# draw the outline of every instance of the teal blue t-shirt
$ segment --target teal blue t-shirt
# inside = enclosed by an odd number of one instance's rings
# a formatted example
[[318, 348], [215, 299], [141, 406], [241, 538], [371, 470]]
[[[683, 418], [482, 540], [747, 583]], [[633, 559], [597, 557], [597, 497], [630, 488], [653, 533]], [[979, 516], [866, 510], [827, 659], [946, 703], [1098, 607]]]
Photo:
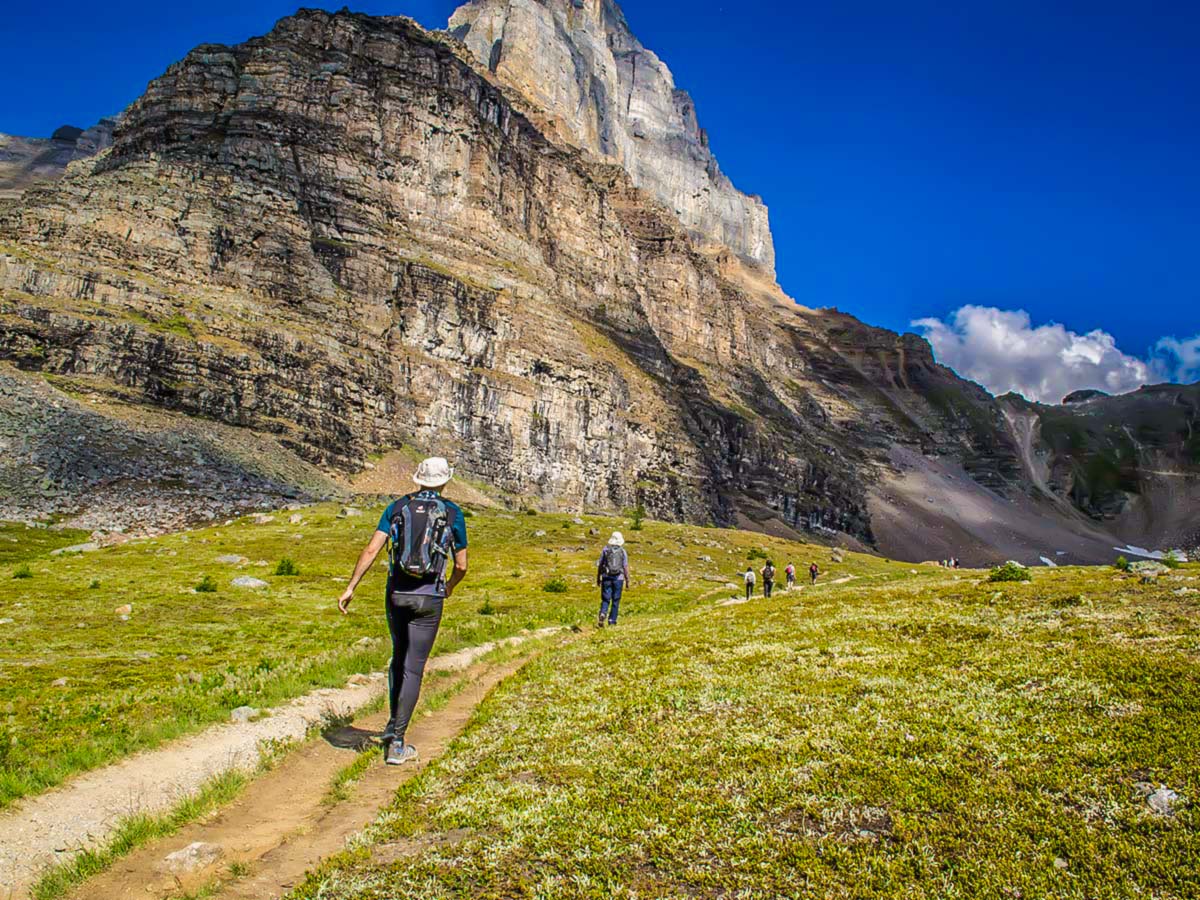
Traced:
[[[389, 552], [389, 566], [388, 593], [399, 592], [403, 593], [444, 594], [445, 588], [444, 579], [415, 579], [408, 576], [397, 576], [393, 569]], [[464, 515], [460, 507], [454, 502], [442, 497], [451, 521], [451, 553], [467, 548], [468, 541]], [[381, 516], [376, 530], [390, 535], [391, 522], [398, 499], [388, 505]], [[411, 496], [437, 496], [434, 492], [422, 491]]]

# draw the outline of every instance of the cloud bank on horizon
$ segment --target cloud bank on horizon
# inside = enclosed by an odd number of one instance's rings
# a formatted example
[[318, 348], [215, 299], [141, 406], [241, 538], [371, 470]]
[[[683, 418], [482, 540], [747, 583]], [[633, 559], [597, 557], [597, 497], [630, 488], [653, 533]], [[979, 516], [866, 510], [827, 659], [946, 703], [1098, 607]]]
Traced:
[[1121, 352], [1111, 334], [1099, 329], [1080, 335], [1056, 323], [1034, 326], [1027, 311], [965, 305], [946, 318], [922, 318], [911, 323], [931, 343], [937, 360], [962, 376], [978, 382], [997, 396], [1012, 391], [1039, 402], [1058, 403], [1072, 391], [1089, 388], [1116, 394], [1132, 391], [1146, 384], [1167, 381], [1187, 383], [1200, 379], [1200, 335], [1187, 340], [1166, 336], [1156, 343], [1146, 360]]

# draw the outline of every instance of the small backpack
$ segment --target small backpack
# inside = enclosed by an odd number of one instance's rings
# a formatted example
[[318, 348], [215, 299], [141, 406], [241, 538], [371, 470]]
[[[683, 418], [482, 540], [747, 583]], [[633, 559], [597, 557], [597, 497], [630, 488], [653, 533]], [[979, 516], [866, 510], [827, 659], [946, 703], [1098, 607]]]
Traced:
[[391, 560], [394, 573], [422, 579], [443, 574], [449, 554], [449, 546], [452, 535], [450, 513], [445, 501], [438, 496], [419, 493], [404, 497], [396, 502], [392, 516], [389, 533], [391, 541]]
[[769, 565], [763, 568], [763, 575], [765, 580], [773, 580], [775, 576], [776, 572], [775, 568]]
[[600, 565], [602, 575], [612, 577], [624, 575], [626, 562], [625, 551], [619, 547], [607, 546], [602, 553], [601, 566]]

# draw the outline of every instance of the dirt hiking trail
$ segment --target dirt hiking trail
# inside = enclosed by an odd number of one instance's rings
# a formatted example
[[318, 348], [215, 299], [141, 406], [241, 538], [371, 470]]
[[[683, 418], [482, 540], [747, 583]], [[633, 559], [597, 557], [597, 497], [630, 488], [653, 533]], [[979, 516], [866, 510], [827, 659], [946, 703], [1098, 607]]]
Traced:
[[[355, 752], [385, 725], [386, 713], [376, 713], [330, 733], [286, 757], [280, 765], [253, 781], [233, 803], [201, 822], [186, 826], [173, 836], [145, 845], [81, 886], [72, 897], [112, 900], [158, 900], [207, 888], [205, 898], [256, 900], [278, 897], [295, 887], [321, 860], [344, 849], [347, 839], [371, 823], [401, 785], [443, 753], [449, 743], [462, 732], [475, 708], [495, 686], [519, 669], [529, 656], [499, 666], [481, 664], [461, 676], [466, 686], [440, 709], [421, 718], [410, 729], [411, 741], [421, 750], [418, 762], [390, 768], [382, 762], [382, 752], [350, 790], [349, 798], [330, 804], [326, 799], [333, 776], [355, 759]], [[199, 864], [187, 871], [171, 871], [167, 856], [197, 845], [203, 847]], [[231, 864], [246, 873], [233, 878]]]
[[[55, 863], [67, 862], [80, 851], [102, 847], [122, 819], [137, 813], [162, 813], [197, 791], [215, 775], [233, 768], [253, 772], [271, 742], [300, 741], [329, 718], [349, 716], [386, 692], [385, 673], [354, 677], [346, 687], [320, 689], [266, 712], [265, 716], [249, 722], [222, 724], [74, 778], [62, 786], [18, 804], [0, 816], [0, 899], [23, 900], [42, 872]], [[549, 628], [438, 656], [429, 661], [427, 672], [464, 672], [490, 651], [559, 633], [561, 629]], [[304, 760], [334, 762], [340, 768], [352, 760], [353, 753], [316, 740], [286, 757], [281, 769]], [[323, 797], [329, 781], [303, 775], [286, 786], [287, 797], [263, 798], [277, 823], [285, 819], [281, 805], [315, 790]], [[109, 893], [86, 891], [88, 897], [109, 897]], [[432, 714], [420, 727], [434, 728]], [[245, 797], [259, 789], [257, 780], [247, 790]], [[373, 719], [366, 719], [364, 727], [373, 726]], [[138, 896], [147, 897], [144, 885]]]

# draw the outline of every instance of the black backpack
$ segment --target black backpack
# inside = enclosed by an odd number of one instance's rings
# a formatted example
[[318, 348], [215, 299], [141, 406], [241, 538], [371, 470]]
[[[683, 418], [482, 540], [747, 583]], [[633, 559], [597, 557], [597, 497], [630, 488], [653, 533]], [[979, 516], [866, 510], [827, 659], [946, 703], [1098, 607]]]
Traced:
[[602, 554], [601, 567], [601, 575], [612, 577], [623, 575], [626, 563], [626, 557], [623, 548], [612, 546], [606, 546]]
[[444, 500], [438, 495], [419, 493], [403, 497], [395, 503], [389, 530], [392, 569], [395, 574], [426, 580], [431, 576], [442, 577], [449, 554], [452, 531], [451, 512]]

